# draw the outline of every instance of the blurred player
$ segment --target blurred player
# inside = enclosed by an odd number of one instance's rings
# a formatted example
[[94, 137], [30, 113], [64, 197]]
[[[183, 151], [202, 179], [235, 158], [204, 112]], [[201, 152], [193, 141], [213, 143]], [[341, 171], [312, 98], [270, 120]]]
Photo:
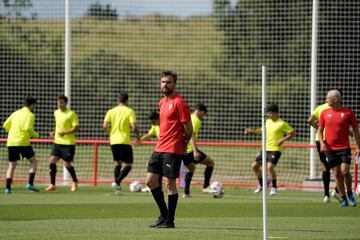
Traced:
[[75, 133], [79, 130], [79, 123], [77, 114], [71, 109], [67, 108], [68, 98], [64, 95], [59, 95], [57, 98], [57, 105], [58, 109], [54, 111], [55, 125], [55, 131], [50, 132], [50, 135], [54, 137], [54, 141], [51, 154], [49, 159], [49, 163], [50, 185], [44, 190], [49, 191], [56, 191], [56, 179], [57, 167], [56, 163], [61, 159], [63, 160], [63, 164], [72, 177], [73, 182], [71, 187], [71, 191], [76, 191], [78, 188], [78, 182], [75, 170], [71, 163], [74, 159], [76, 139]]
[[159, 117], [159, 113], [155, 111], [152, 111], [149, 116], [149, 118], [151, 122], [151, 127], [148, 132], [141, 137], [140, 141], [146, 141], [152, 139], [150, 138], [155, 136], [158, 140], [159, 139], [160, 129], [159, 123], [160, 123]]
[[186, 198], [190, 197], [190, 184], [196, 167], [195, 163], [196, 164], [200, 163], [206, 166], [204, 174], [204, 178], [203, 191], [205, 193], [209, 192], [210, 178], [211, 178], [214, 166], [214, 162], [211, 158], [201, 151], [198, 148], [196, 144], [201, 126], [201, 122], [207, 113], [207, 109], [205, 105], [201, 103], [196, 105], [194, 112], [191, 114], [191, 118], [193, 129], [193, 134], [190, 142], [187, 147], [187, 154], [184, 156], [183, 161], [188, 170], [185, 176], [185, 185], [183, 197]]
[[[107, 112], [103, 123], [103, 127], [105, 131], [110, 137], [110, 143], [113, 156], [113, 159], [115, 163], [114, 174], [114, 179], [115, 181], [111, 184], [116, 193], [120, 193], [121, 189], [120, 185], [121, 181], [125, 178], [132, 169], [133, 157], [133, 152], [131, 144], [131, 130], [135, 133], [136, 137], [136, 144], [140, 143], [140, 137], [139, 132], [136, 125], [136, 116], [135, 111], [127, 106], [128, 102], [128, 94], [125, 92], [121, 92], [118, 97], [118, 105]], [[122, 162], [126, 166], [122, 169]]]
[[30, 142], [30, 138], [38, 138], [39, 134], [34, 130], [33, 126], [35, 119], [34, 111], [35, 109], [36, 101], [37, 100], [30, 96], [25, 98], [24, 107], [12, 113], [6, 120], [3, 125], [4, 128], [8, 134], [7, 141], [8, 155], [9, 165], [6, 174], [6, 185], [5, 194], [11, 194], [11, 185], [14, 174], [15, 168], [16, 170], [17, 161], [21, 159], [20, 156], [27, 159], [30, 163], [28, 184], [26, 185], [26, 189], [35, 192], [39, 191], [34, 185], [34, 180], [37, 168], [37, 161], [32, 147]]
[[[332, 90], [327, 93], [326, 100], [330, 108], [323, 110], [320, 116], [319, 123], [318, 133], [320, 144], [320, 151], [325, 153], [329, 167], [332, 169], [335, 177], [337, 187], [342, 200], [339, 207], [348, 207], [348, 201], [345, 192], [345, 183], [347, 190], [347, 197], [348, 195], [350, 205], [354, 207], [356, 206], [356, 201], [352, 191], [352, 185], [351, 187], [352, 177], [350, 171], [351, 157], [352, 159], [351, 148], [349, 140], [349, 127], [352, 127], [354, 136], [356, 143], [355, 155], [358, 156], [360, 152], [360, 136], [357, 121], [355, 115], [351, 109], [342, 105], [341, 96], [340, 92], [337, 90]], [[324, 129], [326, 129], [326, 138], [325, 136]]]
[[[267, 118], [266, 123], [266, 145], [267, 171], [271, 178], [272, 187], [269, 193], [270, 196], [276, 195], [277, 191], [277, 184], [276, 180], [277, 178], [275, 168], [281, 156], [281, 154], [284, 148], [282, 146], [284, 142], [289, 140], [295, 136], [295, 133], [292, 127], [286, 122], [280, 118], [278, 114], [279, 110], [277, 105], [268, 105], [266, 108], [266, 114]], [[254, 193], [258, 193], [262, 191], [262, 174], [260, 170], [262, 163], [262, 152], [256, 158], [252, 165], [252, 168], [254, 172], [256, 177], [258, 178], [259, 186]], [[245, 134], [253, 134], [262, 135], [262, 129], [260, 128], [252, 129], [254, 128], [245, 128]]]
[[[167, 71], [162, 73], [161, 78], [161, 91], [165, 96], [159, 101], [160, 115], [160, 138], [153, 153], [148, 163], [148, 169], [146, 179], [146, 184], [150, 189], [153, 197], [160, 211], [160, 215], [157, 221], [148, 227], [167, 228], [175, 228], [174, 222], [176, 209], [178, 200], [178, 195], [176, 183], [176, 179], [178, 176], [182, 158], [185, 152], [188, 143], [192, 135], [192, 126], [189, 108], [184, 100], [179, 94], [175, 92], [177, 77], [176, 73]], [[166, 205], [161, 185], [159, 183], [159, 177], [164, 176], [168, 192], [168, 207]]]

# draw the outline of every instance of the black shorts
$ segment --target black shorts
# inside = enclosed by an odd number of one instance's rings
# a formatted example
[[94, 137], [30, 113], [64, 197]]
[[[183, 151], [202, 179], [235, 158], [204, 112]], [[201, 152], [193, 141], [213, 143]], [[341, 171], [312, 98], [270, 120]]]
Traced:
[[8, 149], [8, 158], [9, 162], [13, 162], [17, 161], [21, 159], [20, 155], [21, 153], [22, 158], [24, 158], [28, 159], [32, 158], [35, 154], [32, 148], [32, 146], [9, 146]]
[[320, 151], [320, 142], [318, 141], [316, 141], [316, 144], [317, 150], [319, 154], [320, 161], [326, 166], [327, 166], [327, 164], [326, 157], [324, 153]]
[[185, 166], [187, 166], [191, 164], [191, 163], [195, 163], [196, 164], [200, 163], [206, 159], [207, 155], [201, 151], [199, 150], [198, 150], [200, 154], [200, 158], [197, 162], [194, 158], [194, 152], [191, 152], [185, 155], [184, 154], [183, 161]]
[[[281, 156], [281, 152], [279, 151], [266, 151], [266, 154], [267, 162], [270, 162], [276, 166]], [[255, 162], [262, 163], [262, 153], [260, 153], [256, 158]]]
[[58, 144], [54, 143], [52, 148], [51, 155], [54, 156], [58, 157], [63, 160], [67, 162], [72, 162], [74, 158], [75, 152], [75, 145], [68, 145]]
[[125, 163], [133, 163], [133, 151], [131, 145], [125, 144], [114, 144], [110, 146], [112, 151], [114, 161], [121, 161]]
[[340, 150], [330, 150], [325, 152], [325, 155], [327, 159], [327, 162], [330, 168], [332, 168], [341, 165], [342, 163], [351, 164], [351, 159], [352, 157], [350, 148], [346, 149]]
[[154, 151], [151, 156], [150, 160], [148, 162], [148, 167], [147, 172], [150, 173], [159, 174], [160, 176], [164, 176], [171, 179], [178, 178], [181, 164], [181, 160], [183, 156], [178, 154], [173, 153], [161, 152], [156, 152]]

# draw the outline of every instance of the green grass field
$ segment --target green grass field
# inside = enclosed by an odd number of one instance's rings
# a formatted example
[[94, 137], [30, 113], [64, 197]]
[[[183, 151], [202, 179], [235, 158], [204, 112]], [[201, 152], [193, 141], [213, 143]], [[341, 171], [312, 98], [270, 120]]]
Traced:
[[[147, 226], [158, 217], [158, 211], [150, 194], [142, 193], [131, 193], [125, 188], [123, 196], [114, 195], [110, 187], [90, 187], [80, 186], [79, 191], [74, 193], [67, 188], [61, 186], [58, 191], [49, 193], [42, 191], [38, 193], [33, 193], [23, 190], [24, 185], [14, 185], [12, 196], [0, 194], [0, 239], [49, 239], [53, 240], [66, 239], [86, 240], [95, 239], [187, 239], [262, 239], [262, 200], [261, 195], [254, 195], [251, 188], [225, 188], [224, 199], [215, 199], [208, 195], [200, 194], [198, 186], [193, 186], [193, 197], [189, 199], [180, 198], [176, 216], [176, 229], [152, 229]], [[322, 203], [322, 193], [307, 192], [281, 191], [277, 196], [268, 198], [268, 233], [269, 239], [359, 239], [360, 233], [359, 223], [360, 217], [360, 206], [339, 209], [335, 200], [328, 204]]]

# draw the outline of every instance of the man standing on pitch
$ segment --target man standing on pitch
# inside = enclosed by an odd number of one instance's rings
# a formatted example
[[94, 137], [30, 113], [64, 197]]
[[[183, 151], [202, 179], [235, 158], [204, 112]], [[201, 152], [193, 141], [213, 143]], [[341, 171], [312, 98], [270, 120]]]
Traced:
[[[157, 221], [149, 227], [166, 228], [175, 228], [174, 220], [176, 208], [178, 200], [178, 194], [176, 184], [176, 179], [178, 176], [182, 158], [184, 154], [193, 132], [189, 108], [187, 104], [179, 94], [175, 92], [177, 77], [176, 73], [169, 71], [164, 71], [161, 76], [161, 91], [165, 96], [159, 101], [160, 115], [160, 138], [152, 155], [148, 163], [148, 169], [146, 179], [146, 184], [150, 189], [154, 199], [158, 206], [160, 211], [160, 215]], [[168, 192], [168, 207], [166, 205], [162, 188], [159, 183], [159, 177], [164, 176]]]
[[[327, 93], [326, 100], [330, 108], [323, 110], [320, 116], [318, 132], [317, 133], [319, 137], [321, 152], [324, 152], [329, 166], [333, 171], [339, 193], [342, 200], [339, 207], [348, 207], [348, 201], [345, 192], [345, 183], [350, 205], [354, 207], [356, 206], [356, 201], [353, 195], [351, 186], [352, 178], [350, 171], [349, 172], [351, 161], [351, 149], [349, 139], [349, 128], [351, 125], [356, 142], [356, 146], [355, 155], [359, 156], [360, 150], [360, 136], [357, 121], [355, 115], [351, 109], [342, 105], [341, 96], [340, 92], [337, 90], [332, 90]], [[324, 129], [326, 129], [326, 137], [324, 141]]]
[[24, 107], [12, 113], [3, 124], [4, 128], [8, 134], [7, 142], [8, 154], [9, 165], [8, 169], [6, 173], [6, 185], [5, 194], [11, 194], [11, 186], [12, 180], [17, 163], [17, 161], [21, 159], [19, 154], [24, 158], [28, 159], [30, 163], [29, 176], [28, 184], [26, 185], [26, 189], [35, 192], [39, 191], [34, 185], [34, 181], [35, 175], [37, 168], [37, 163], [35, 155], [30, 142], [30, 138], [38, 138], [39, 134], [33, 129], [33, 125], [35, 120], [34, 110], [35, 110], [36, 101], [37, 100], [30, 96], [25, 99]]
[[55, 122], [55, 130], [49, 134], [55, 138], [51, 154], [49, 161], [49, 166], [50, 180], [51, 184], [44, 190], [49, 191], [56, 191], [56, 176], [57, 168], [56, 163], [61, 159], [63, 160], [64, 166], [70, 174], [73, 180], [71, 191], [75, 192], [78, 188], [78, 182], [75, 170], [71, 163], [74, 159], [76, 138], [75, 134], [79, 128], [79, 123], [78, 118], [76, 113], [67, 107], [68, 99], [65, 95], [59, 95], [57, 98], [57, 103], [58, 109], [54, 112]]
[[[115, 164], [114, 173], [114, 177], [115, 181], [112, 183], [112, 187], [117, 194], [121, 193], [121, 189], [120, 185], [121, 181], [125, 178], [132, 169], [133, 157], [133, 152], [131, 144], [131, 129], [136, 135], [136, 144], [138, 144], [140, 140], [140, 136], [136, 124], [136, 116], [135, 111], [127, 106], [128, 102], [128, 94], [125, 92], [121, 92], [118, 97], [118, 105], [108, 111], [104, 119], [103, 126], [105, 132], [109, 135], [111, 148]], [[126, 164], [122, 170], [122, 163]]]

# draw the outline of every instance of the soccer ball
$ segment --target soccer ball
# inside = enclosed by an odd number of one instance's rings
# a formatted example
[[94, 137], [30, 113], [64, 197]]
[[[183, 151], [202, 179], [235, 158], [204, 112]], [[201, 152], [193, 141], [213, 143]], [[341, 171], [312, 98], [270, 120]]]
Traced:
[[213, 193], [213, 197], [216, 198], [222, 198], [224, 194], [224, 190], [222, 185], [221, 182], [217, 181], [213, 182], [212, 182], [209, 187], [209, 193]]
[[359, 197], [360, 195], [360, 184], [358, 184], [356, 189], [356, 193]]
[[132, 192], [140, 192], [143, 186], [142, 185], [139, 181], [136, 181], [132, 182], [129, 186], [129, 190]]

